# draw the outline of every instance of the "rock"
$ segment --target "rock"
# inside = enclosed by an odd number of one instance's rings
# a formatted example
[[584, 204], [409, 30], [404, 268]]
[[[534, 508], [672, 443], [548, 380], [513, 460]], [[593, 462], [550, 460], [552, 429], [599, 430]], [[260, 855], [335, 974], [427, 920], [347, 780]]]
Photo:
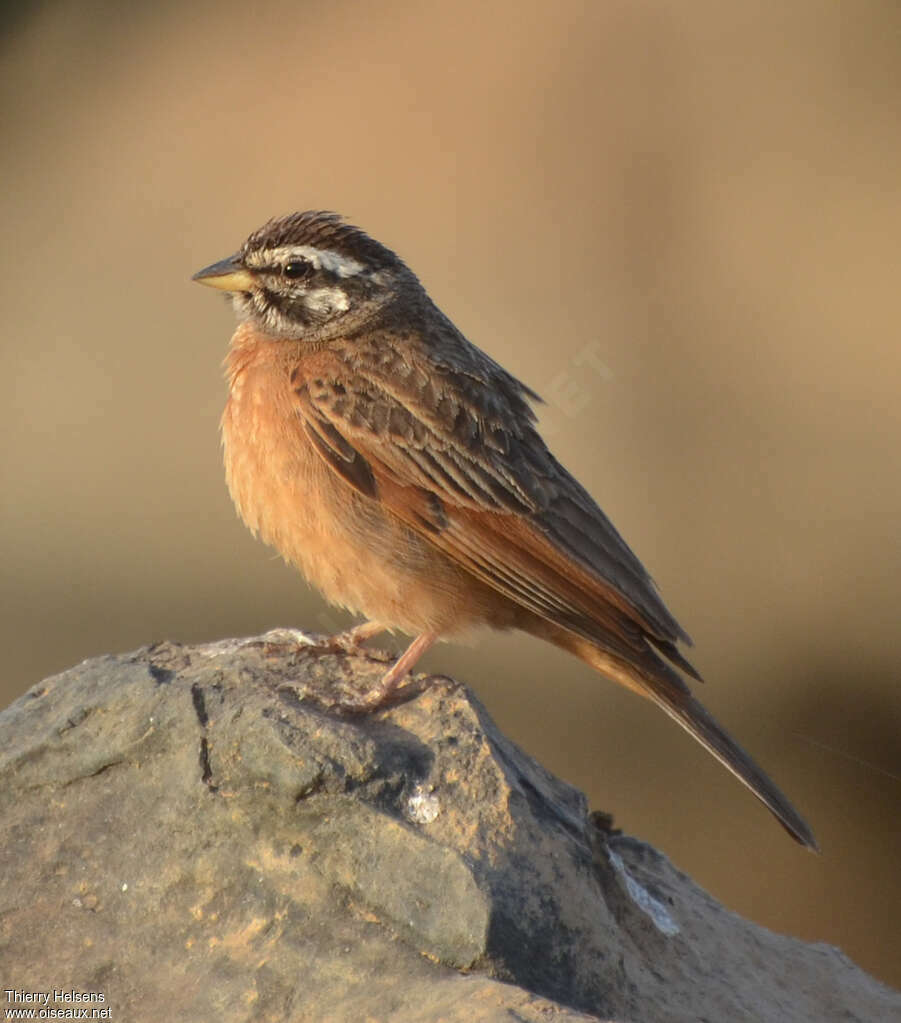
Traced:
[[434, 679], [407, 701], [365, 716], [336, 710], [335, 704], [371, 684], [384, 669], [384, 655], [331, 653], [303, 634], [279, 631], [258, 638], [194, 647], [159, 644], [130, 655], [93, 659], [34, 687], [0, 715], [0, 808], [6, 829], [0, 857], [0, 957], [3, 979], [17, 996], [49, 992], [88, 996], [115, 1021], [479, 1020], [806, 1021], [901, 1020], [901, 996], [876, 982], [835, 949], [775, 935], [726, 911], [648, 845], [613, 832], [602, 815], [589, 813], [583, 795], [548, 773], [499, 732], [477, 699], [450, 679]]

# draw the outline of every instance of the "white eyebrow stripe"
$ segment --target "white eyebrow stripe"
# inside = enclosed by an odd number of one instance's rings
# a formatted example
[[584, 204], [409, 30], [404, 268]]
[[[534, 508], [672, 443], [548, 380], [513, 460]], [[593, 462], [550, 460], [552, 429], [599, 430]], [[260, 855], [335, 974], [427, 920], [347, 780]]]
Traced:
[[322, 269], [332, 273], [341, 278], [346, 278], [357, 275], [366, 270], [365, 266], [353, 258], [345, 256], [330, 250], [320, 249], [313, 246], [293, 246], [287, 245], [264, 251], [266, 263], [274, 262], [282, 265], [293, 258], [306, 260], [317, 269]]

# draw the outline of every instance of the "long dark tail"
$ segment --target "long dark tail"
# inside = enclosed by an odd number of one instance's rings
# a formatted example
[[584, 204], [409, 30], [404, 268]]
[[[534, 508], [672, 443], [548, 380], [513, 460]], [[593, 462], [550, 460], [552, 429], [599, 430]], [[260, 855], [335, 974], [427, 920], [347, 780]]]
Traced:
[[694, 696], [683, 697], [678, 703], [667, 698], [668, 694], [656, 692], [649, 687], [647, 695], [684, 728], [759, 798], [795, 840], [812, 851], [820, 851], [810, 827], [778, 787], [743, 748], [739, 746]]
[[645, 673], [608, 654], [590, 641], [548, 621], [536, 619], [533, 631], [577, 656], [599, 672], [654, 702], [687, 731], [760, 799], [795, 840], [812, 851], [819, 851], [812, 831], [798, 812], [770, 778], [691, 694], [681, 679], [651, 652], [648, 667], [657, 662], [662, 670], [658, 673]]

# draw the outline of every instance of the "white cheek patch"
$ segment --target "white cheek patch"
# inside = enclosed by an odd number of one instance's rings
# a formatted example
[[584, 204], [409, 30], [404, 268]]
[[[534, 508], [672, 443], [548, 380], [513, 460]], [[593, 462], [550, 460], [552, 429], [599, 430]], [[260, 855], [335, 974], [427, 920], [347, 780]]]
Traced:
[[252, 301], [245, 293], [231, 293], [230, 297], [233, 309], [240, 320], [245, 320], [253, 314], [254, 310], [254, 306]]
[[352, 258], [329, 250], [325, 250], [310, 246], [282, 246], [267, 251], [263, 254], [266, 264], [283, 265], [292, 260], [306, 260], [317, 270], [321, 269], [334, 274], [341, 279], [358, 275], [365, 270], [364, 265]]
[[350, 303], [347, 295], [342, 289], [336, 287], [332, 288], [320, 288], [307, 293], [303, 298], [304, 305], [312, 312], [321, 315], [329, 315], [336, 312], [344, 312], [349, 309]]

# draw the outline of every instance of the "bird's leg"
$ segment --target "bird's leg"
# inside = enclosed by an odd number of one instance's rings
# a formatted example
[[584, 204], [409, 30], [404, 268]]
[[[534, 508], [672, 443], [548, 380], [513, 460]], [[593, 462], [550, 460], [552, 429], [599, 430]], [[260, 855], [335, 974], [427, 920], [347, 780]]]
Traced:
[[361, 709], [375, 709], [386, 702], [397, 692], [399, 685], [410, 672], [421, 657], [434, 643], [438, 638], [438, 633], [428, 631], [417, 636], [389, 670], [384, 675], [377, 686], [369, 691], [355, 706]]
[[337, 650], [348, 653], [354, 653], [358, 651], [361, 645], [378, 634], [387, 630], [386, 626], [376, 621], [371, 621], [359, 624], [329, 637], [325, 645], [329, 650]]
[[438, 638], [438, 633], [427, 631], [416, 637], [394, 664], [385, 674], [381, 680], [378, 691], [387, 693], [396, 687], [409, 673], [419, 660]]

